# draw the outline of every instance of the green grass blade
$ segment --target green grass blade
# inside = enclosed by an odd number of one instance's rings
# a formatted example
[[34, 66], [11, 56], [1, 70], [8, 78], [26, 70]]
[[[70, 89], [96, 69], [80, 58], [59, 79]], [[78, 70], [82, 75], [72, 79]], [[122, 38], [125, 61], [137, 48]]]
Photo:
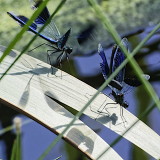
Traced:
[[16, 140], [14, 140], [12, 151], [11, 156], [11, 160], [15, 160], [16, 158]]
[[23, 159], [21, 157], [23, 156], [20, 154], [22, 154], [21, 141], [21, 133], [17, 133], [17, 137], [16, 142], [17, 140], [16, 151], [16, 156], [17, 158], [15, 159], [20, 160]]
[[22, 159], [22, 155], [21, 142], [21, 131], [20, 130], [16, 130], [16, 135], [17, 133], [16, 138], [14, 141], [11, 155], [11, 160], [21, 160]]

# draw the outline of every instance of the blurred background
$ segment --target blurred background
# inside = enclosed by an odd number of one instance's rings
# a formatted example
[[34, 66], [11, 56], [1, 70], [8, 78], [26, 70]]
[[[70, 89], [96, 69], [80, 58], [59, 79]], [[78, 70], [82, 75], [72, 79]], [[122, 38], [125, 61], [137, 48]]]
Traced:
[[[86, 0], [80, 1], [68, 0], [59, 12], [54, 16], [54, 21], [62, 35], [70, 28], [73, 30], [67, 44], [73, 48], [73, 52], [70, 56], [70, 68], [67, 61], [63, 61], [62, 69], [88, 84], [97, 89], [104, 81], [103, 77], [101, 73], [100, 64], [101, 60], [97, 52], [98, 43], [101, 43], [105, 50], [108, 62], [110, 59], [111, 51], [113, 44], [113, 40], [88, 4]], [[155, 1], [148, 0], [97, 0], [100, 5], [110, 19], [120, 36], [127, 37], [130, 43], [130, 49], [131, 51], [140, 43], [159, 21], [159, 12], [160, 0], [153, 0]], [[21, 138], [22, 148], [22, 160], [33, 160], [37, 159], [54, 139], [57, 136], [39, 124], [33, 121], [31, 121], [22, 127], [22, 134]], [[31, 5], [28, 0], [0, 0], [0, 17], [1, 21], [0, 30], [0, 45], [7, 46], [21, 29], [18, 24], [6, 14], [7, 10], [19, 15], [24, 15], [29, 18], [32, 14]], [[144, 46], [135, 57], [143, 71], [151, 76], [150, 81], [159, 96], [160, 94], [160, 32], [158, 31]], [[125, 99], [129, 104], [128, 110], [136, 116], [143, 112], [144, 109], [151, 105], [152, 101], [146, 92], [143, 86], [138, 87], [132, 90], [132, 91], [125, 95]], [[124, 160], [138, 160], [143, 158], [143, 160], [153, 159], [143, 151], [124, 139], [123, 139], [113, 147]], [[81, 160], [86, 159], [84, 156], [68, 144], [61, 140], [52, 151], [45, 159], [51, 160], [61, 155], [62, 155], [62, 160]], [[0, 131], [0, 159], [9, 160], [11, 155], [11, 152], [16, 135], [14, 130], [10, 130], [2, 135]], [[30, 118], [20, 114], [4, 105], [0, 104], [0, 130], [1, 130], [13, 124], [13, 119], [18, 116], [24, 122]], [[103, 126], [97, 122], [84, 115], [80, 118], [83, 121], [103, 138], [107, 142], [110, 144], [118, 135]], [[159, 110], [156, 107], [149, 115], [142, 120], [160, 135], [160, 125], [158, 125], [160, 118]], [[44, 61], [47, 62], [47, 57], [46, 53], [48, 46], [44, 46], [30, 52], [25, 53]], [[26, 32], [21, 40], [17, 44], [14, 49], [21, 51], [33, 36], [31, 33]], [[53, 13], [60, 1], [58, 0], [50, 0], [49, 4], [47, 5], [51, 14]], [[38, 37], [29, 49], [30, 50], [45, 42], [45, 41]], [[134, 73], [128, 64], [126, 70], [126, 76]], [[103, 92], [108, 95], [112, 91], [107, 87]]]

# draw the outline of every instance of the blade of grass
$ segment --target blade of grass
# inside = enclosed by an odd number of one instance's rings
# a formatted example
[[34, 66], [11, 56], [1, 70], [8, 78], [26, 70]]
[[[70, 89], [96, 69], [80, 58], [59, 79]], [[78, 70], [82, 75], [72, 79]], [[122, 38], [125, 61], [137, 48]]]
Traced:
[[14, 141], [11, 155], [11, 160], [16, 160], [14, 159], [18, 160], [21, 160], [22, 159], [21, 154], [22, 150], [21, 149], [21, 135], [20, 131], [18, 131], [16, 132], [17, 136], [16, 134], [16, 139]]
[[[158, 96], [155, 91], [151, 85], [146, 79], [141, 76], [143, 73], [143, 72], [133, 57], [129, 56], [129, 54], [126, 49], [120, 42], [121, 40], [117, 32], [114, 28], [114, 27], [111, 23], [109, 19], [104, 13], [100, 7], [95, 0], [88, 0], [89, 3], [94, 10], [96, 14], [100, 19], [102, 21], [106, 28], [110, 33], [113, 38], [117, 44], [119, 44], [122, 50], [125, 54], [128, 60], [132, 67], [135, 71], [136, 75], [140, 78], [141, 81], [144, 85], [146, 89], [146, 90], [152, 99], [153, 99], [157, 106], [160, 111], [160, 102]], [[132, 52], [131, 54], [133, 54]]]
[[21, 144], [21, 133], [19, 133], [21, 132], [17, 133], [17, 143], [16, 147], [17, 147], [16, 151], [17, 155], [16, 153], [17, 157], [16, 160], [21, 160], [22, 159], [21, 156], [22, 158], [21, 153], [22, 153]]
[[16, 141], [14, 139], [13, 147], [12, 147], [11, 160], [15, 160], [16, 158], [16, 144], [15, 146]]

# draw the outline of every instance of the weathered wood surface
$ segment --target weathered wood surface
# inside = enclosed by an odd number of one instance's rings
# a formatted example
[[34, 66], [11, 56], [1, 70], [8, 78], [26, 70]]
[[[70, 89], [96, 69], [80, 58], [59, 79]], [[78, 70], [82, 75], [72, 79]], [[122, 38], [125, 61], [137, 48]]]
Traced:
[[[53, 69], [54, 73], [52, 76], [51, 70], [49, 65], [34, 58], [26, 55], [23, 55], [1, 82], [0, 85], [0, 93], [1, 101], [5, 101], [12, 105], [13, 108], [16, 108], [31, 117], [35, 119], [48, 128], [54, 132], [61, 133], [64, 128], [71, 120], [73, 116], [67, 111], [65, 109], [49, 98], [50, 97], [59, 101], [73, 108], [78, 111], [80, 111], [91, 97], [96, 91], [95, 89], [86, 84], [70, 75], [55, 68]], [[127, 110], [123, 109], [123, 115], [127, 121], [125, 124], [123, 118], [120, 114], [120, 106], [116, 104], [110, 104], [115, 102], [104, 94], [100, 94], [88, 108], [83, 113], [98, 121], [105, 126], [116, 132], [121, 135], [138, 119]], [[72, 141], [78, 141], [77, 145], [79, 149], [96, 159], [97, 155], [102, 152], [109, 147], [105, 142], [104, 142], [90, 129], [81, 122], [77, 120], [75, 125], [66, 133], [64, 138], [76, 143]], [[156, 159], [160, 158], [160, 137], [151, 129], [141, 121], [140, 121], [130, 129], [124, 136], [127, 139], [134, 144], [138, 146]], [[0, 73], [3, 73], [11, 63], [14, 60], [14, 51], [11, 55], [7, 57], [0, 67]], [[114, 151], [110, 148], [103, 156], [109, 157], [108, 154], [111, 156]], [[98, 109], [103, 110], [103, 114], [99, 114]], [[118, 157], [116, 153], [116, 156], [108, 159], [115, 159]], [[76, 135], [83, 135], [83, 139], [81, 136], [76, 137]], [[83, 129], [84, 126], [88, 129]], [[75, 140], [73, 136], [71, 135], [75, 135]], [[101, 157], [103, 159], [107, 159], [102, 157]]]

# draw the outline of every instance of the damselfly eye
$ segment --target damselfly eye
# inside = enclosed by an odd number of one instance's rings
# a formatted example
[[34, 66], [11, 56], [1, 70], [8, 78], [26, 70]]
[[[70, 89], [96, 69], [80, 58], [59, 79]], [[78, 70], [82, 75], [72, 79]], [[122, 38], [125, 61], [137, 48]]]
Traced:
[[73, 50], [72, 48], [67, 47], [66, 50], [66, 51], [69, 55]]
[[125, 102], [121, 105], [125, 108], [128, 108], [129, 104], [128, 106], [128, 103]]
[[120, 97], [123, 97], [125, 95], [122, 93], [116, 94]]

